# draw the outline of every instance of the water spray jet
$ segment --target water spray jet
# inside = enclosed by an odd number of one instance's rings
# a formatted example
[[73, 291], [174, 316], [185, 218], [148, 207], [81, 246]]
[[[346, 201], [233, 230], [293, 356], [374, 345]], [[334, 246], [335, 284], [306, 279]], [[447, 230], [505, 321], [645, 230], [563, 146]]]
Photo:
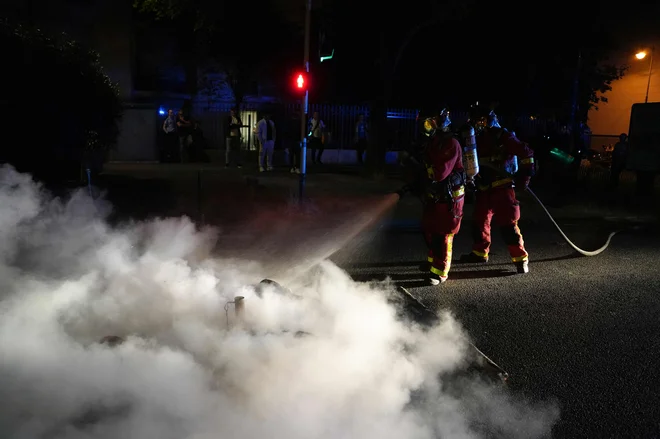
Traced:
[[[4, 275], [0, 345], [5, 406], [0, 414], [0, 438], [154, 438], [165, 439], [231, 437], [250, 439], [267, 437], [328, 439], [338, 437], [416, 438], [449, 437], [480, 439], [485, 429], [506, 437], [532, 439], [545, 437], [557, 418], [556, 411], [512, 400], [500, 390], [474, 380], [451, 394], [442, 388], [437, 377], [465, 366], [466, 339], [461, 327], [448, 313], [426, 331], [400, 320], [385, 296], [393, 289], [353, 282], [343, 270], [327, 261], [293, 281], [294, 298], [265, 285], [262, 300], [255, 296], [253, 281], [264, 278], [264, 267], [253, 259], [235, 256], [197, 260], [195, 248], [207, 246], [212, 234], [195, 228], [189, 219], [167, 219], [115, 228], [108, 226], [85, 197], [74, 197], [68, 204], [44, 197], [38, 185], [11, 170], [0, 171], [0, 199], [11, 215], [1, 215], [3, 248], [27, 254], [19, 259], [3, 253], [0, 268]], [[342, 234], [374, 219], [374, 202], [366, 215], [329, 214], [320, 225], [335, 225], [343, 219]], [[233, 330], [225, 330], [221, 314], [226, 304], [227, 318], [243, 305], [245, 321]], [[319, 255], [338, 243], [314, 233], [307, 248]], [[300, 259], [274, 257], [256, 240], [262, 255], [291, 267]], [[298, 231], [302, 223], [288, 220], [284, 231]], [[123, 337], [127, 341], [114, 351], [108, 346]], [[106, 334], [112, 334], [103, 345], [97, 343]], [[56, 271], [47, 261], [57, 261]], [[225, 247], [238, 253], [236, 245]], [[277, 278], [288, 279], [281, 270]], [[247, 313], [245, 299], [251, 302]]]

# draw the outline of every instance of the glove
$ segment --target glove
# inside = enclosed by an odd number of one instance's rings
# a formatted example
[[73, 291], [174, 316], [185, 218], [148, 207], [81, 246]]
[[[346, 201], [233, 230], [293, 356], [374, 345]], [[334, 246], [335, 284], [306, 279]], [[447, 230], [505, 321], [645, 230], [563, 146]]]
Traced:
[[530, 183], [531, 179], [531, 177], [527, 176], [525, 177], [520, 177], [516, 178], [515, 183], [516, 189], [517, 189], [522, 192], [526, 191]]

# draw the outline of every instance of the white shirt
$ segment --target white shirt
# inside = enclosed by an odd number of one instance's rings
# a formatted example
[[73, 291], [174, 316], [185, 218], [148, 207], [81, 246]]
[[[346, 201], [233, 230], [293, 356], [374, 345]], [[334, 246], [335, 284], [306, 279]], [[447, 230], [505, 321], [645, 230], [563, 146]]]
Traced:
[[[265, 119], [261, 119], [257, 124], [256, 130], [257, 132], [257, 137], [259, 141], [262, 145], [267, 141], [267, 128]], [[272, 129], [272, 141], [275, 141], [276, 137], [276, 133], [274, 121], [270, 120], [269, 122]]]

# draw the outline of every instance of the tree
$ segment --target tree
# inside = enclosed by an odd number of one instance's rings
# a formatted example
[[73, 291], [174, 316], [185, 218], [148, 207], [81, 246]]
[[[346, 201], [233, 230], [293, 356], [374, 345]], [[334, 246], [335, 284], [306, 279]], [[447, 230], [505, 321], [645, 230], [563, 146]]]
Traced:
[[163, 19], [172, 20], [184, 19], [193, 31], [209, 30], [226, 23], [222, 18], [230, 16], [227, 12], [226, 7], [230, 2], [203, 0], [134, 0], [134, 7], [140, 12], [153, 14], [155, 18], [159, 20]]
[[4, 100], [0, 113], [3, 120], [11, 120], [12, 132], [21, 135], [23, 143], [20, 147], [5, 147], [0, 152], [0, 162], [10, 162], [20, 170], [31, 172], [38, 178], [51, 181], [78, 178], [81, 162], [95, 156], [102, 160], [105, 151], [114, 146], [118, 135], [118, 122], [122, 111], [118, 88], [103, 71], [98, 54], [64, 35], [48, 35], [35, 28], [0, 21], [0, 41], [8, 59], [24, 60], [11, 68], [3, 70], [0, 93]]
[[565, 42], [554, 39], [552, 29], [540, 27], [536, 29], [537, 34], [545, 36], [546, 40], [538, 41], [544, 46], [544, 51], [538, 55], [534, 87], [540, 91], [536, 110], [552, 110], [556, 117], [566, 123], [571, 123], [574, 102], [575, 104], [575, 123], [585, 122], [590, 108], [598, 108], [599, 103], [608, 101], [605, 93], [611, 89], [612, 82], [623, 77], [628, 66], [613, 64], [609, 59], [610, 55], [620, 49], [621, 39], [615, 36], [614, 32], [621, 26], [616, 15], [606, 14], [600, 17], [594, 17], [589, 9], [577, 10], [583, 14], [563, 15], [563, 11], [555, 11], [557, 20], [563, 18], [567, 34], [564, 41], [572, 41], [569, 47]]
[[[608, 61], [606, 55], [595, 53], [590, 50], [581, 51], [576, 47], [571, 50], [561, 50], [565, 53], [552, 54], [552, 48], [544, 52], [548, 59], [529, 61], [527, 78], [515, 78], [510, 87], [503, 95], [508, 97], [506, 105], [512, 113], [533, 115], [558, 120], [563, 124], [569, 124], [572, 119], [571, 115], [575, 90], [575, 82], [577, 78], [577, 93], [575, 118], [577, 122], [585, 122], [590, 108], [597, 108], [601, 102], [607, 102], [606, 92], [610, 90], [612, 82], [622, 77], [628, 67], [613, 64]], [[512, 98], [519, 95], [521, 99], [517, 102]], [[578, 66], [578, 53], [581, 53], [580, 61]], [[522, 88], [518, 84], [526, 84]]]
[[607, 98], [604, 94], [612, 89], [612, 82], [622, 78], [629, 67], [625, 65], [619, 65], [603, 62], [603, 60], [588, 58], [587, 63], [582, 70], [579, 76], [577, 108], [576, 118], [578, 122], [587, 123], [588, 113], [591, 108], [598, 110], [598, 106], [600, 102], [607, 102]]

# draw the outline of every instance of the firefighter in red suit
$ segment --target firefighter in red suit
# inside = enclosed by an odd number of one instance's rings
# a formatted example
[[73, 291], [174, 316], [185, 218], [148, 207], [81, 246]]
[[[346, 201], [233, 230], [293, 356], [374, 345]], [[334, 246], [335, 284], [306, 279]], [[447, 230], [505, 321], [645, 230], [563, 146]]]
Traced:
[[476, 140], [480, 166], [480, 170], [476, 180], [477, 193], [473, 218], [473, 245], [471, 253], [462, 257], [461, 262], [488, 262], [491, 241], [491, 220], [499, 228], [518, 273], [525, 273], [529, 272], [528, 255], [518, 223], [520, 216], [520, 208], [514, 189], [522, 190], [526, 189], [535, 170], [533, 152], [530, 148], [501, 126], [495, 113], [491, 110], [477, 110], [473, 114], [472, 119], [477, 132]]
[[465, 186], [465, 174], [462, 161], [462, 153], [460, 143], [451, 135], [449, 114], [445, 109], [438, 113], [421, 115], [420, 120], [426, 139], [422, 156], [426, 170], [425, 181], [423, 185], [424, 209], [422, 224], [425, 240], [429, 249], [428, 258], [430, 265], [429, 282], [433, 285], [437, 285], [447, 280], [451, 264], [453, 237], [459, 231], [463, 213]]

